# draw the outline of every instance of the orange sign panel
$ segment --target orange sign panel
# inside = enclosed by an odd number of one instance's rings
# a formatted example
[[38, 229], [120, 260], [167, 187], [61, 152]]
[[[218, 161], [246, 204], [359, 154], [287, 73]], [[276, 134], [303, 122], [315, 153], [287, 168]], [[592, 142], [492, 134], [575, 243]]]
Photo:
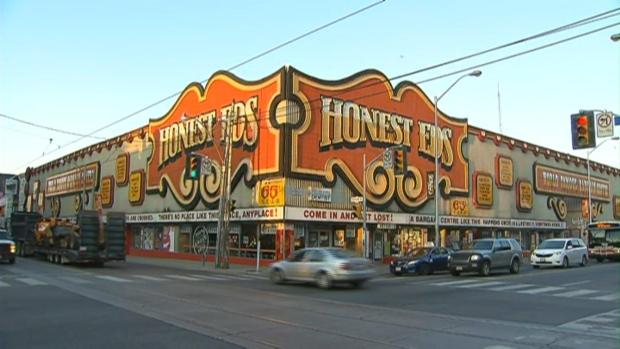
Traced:
[[602, 200], [607, 202], [611, 201], [611, 193], [610, 182], [607, 180], [591, 177], [589, 182], [586, 175], [547, 166], [536, 163], [534, 165], [534, 188], [536, 193], [543, 194], [556, 195], [580, 198], [588, 198], [589, 191], [588, 188], [588, 183], [590, 183], [591, 188], [590, 192], [592, 199]]
[[[376, 71], [366, 71], [340, 81], [324, 81], [304, 74], [291, 68], [292, 91], [299, 101], [300, 110], [296, 113], [295, 127], [292, 131], [292, 158], [291, 171], [299, 176], [334, 182], [338, 172], [356, 192], [363, 192], [363, 165], [362, 160], [364, 153], [369, 162], [367, 169], [368, 201], [376, 207], [388, 205], [395, 199], [402, 209], [410, 211], [418, 208], [429, 199], [428, 188], [433, 187], [436, 150], [437, 143], [442, 167], [440, 181], [445, 193], [469, 193], [468, 164], [462, 152], [463, 143], [467, 137], [467, 120], [455, 119], [439, 112], [439, 129], [434, 128], [434, 106], [427, 96], [413, 83], [402, 83], [394, 88], [384, 75]], [[381, 155], [384, 149], [396, 146], [405, 146], [408, 166], [404, 175], [394, 175], [393, 170], [384, 170]]]
[[[236, 175], [244, 172], [246, 181], [258, 174], [263, 175], [280, 171], [280, 131], [278, 123], [278, 117], [286, 114], [286, 108], [278, 107], [283, 95], [284, 68], [270, 76], [259, 81], [251, 82], [241, 80], [225, 72], [216, 73], [207, 83], [205, 87], [197, 83], [189, 85], [180, 96], [169, 112], [159, 119], [151, 120], [149, 124], [148, 139], [153, 150], [147, 162], [146, 185], [148, 193], [171, 193], [182, 207], [190, 210], [201, 200], [211, 206], [217, 202], [222, 173], [222, 165], [225, 152], [224, 142], [227, 122], [233, 122], [232, 129], [233, 148], [231, 166], [232, 178], [240, 178]], [[187, 156], [191, 151], [210, 158], [212, 164], [212, 171], [197, 181], [186, 181], [184, 177]]]

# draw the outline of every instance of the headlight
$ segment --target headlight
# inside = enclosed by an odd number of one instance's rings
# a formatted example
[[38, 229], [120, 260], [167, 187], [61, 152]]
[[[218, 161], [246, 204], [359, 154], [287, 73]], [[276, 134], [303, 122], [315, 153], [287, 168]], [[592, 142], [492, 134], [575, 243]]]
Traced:
[[419, 261], [415, 260], [412, 260], [414, 261], [410, 261], [406, 264], [409, 265], [414, 265]]
[[472, 261], [476, 261], [480, 259], [480, 256], [478, 255], [475, 255], [471, 256], [470, 260]]
[[448, 255], [447, 260], [450, 261], [451, 261], [452, 257], [451, 255]]
[[555, 255], [560, 255], [564, 252], [560, 251], [558, 251], [553, 254]]
[[10, 253], [15, 253], [16, 251], [16, 246], [15, 244], [11, 244], [10, 247]]

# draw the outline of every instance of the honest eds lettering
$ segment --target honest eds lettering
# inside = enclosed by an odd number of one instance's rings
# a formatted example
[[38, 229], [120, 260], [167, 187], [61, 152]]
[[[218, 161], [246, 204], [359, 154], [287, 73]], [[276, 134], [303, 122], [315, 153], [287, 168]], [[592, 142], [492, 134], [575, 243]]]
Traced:
[[[46, 186], [48, 193], [52, 194], [62, 192], [64, 193], [69, 192], [76, 190], [82, 190], [84, 187], [84, 169], [82, 168], [57, 176], [59, 177], [52, 178], [48, 180]], [[86, 179], [90, 178], [94, 175], [94, 171], [92, 168], [88, 169], [87, 167], [86, 172]], [[86, 187], [89, 188], [92, 186], [92, 181], [86, 181]]]
[[[549, 171], [543, 171], [542, 176], [544, 185], [548, 188], [555, 189], [564, 192], [572, 192], [587, 196], [588, 192], [588, 180], [580, 177], [551, 172]], [[608, 197], [610, 192], [609, 185], [595, 180], [591, 180], [591, 192], [593, 196], [602, 197]]]
[[[258, 138], [258, 123], [256, 114], [259, 97], [255, 96], [244, 102], [237, 102], [221, 108], [219, 116], [216, 110], [209, 111], [195, 117], [191, 117], [186, 120], [179, 121], [161, 129], [157, 132], [158, 142], [158, 169], [160, 169], [183, 154], [187, 150], [195, 149], [206, 146], [212, 146], [214, 142], [214, 130], [218, 121], [221, 127], [225, 129], [227, 121], [221, 119], [221, 115], [232, 115], [234, 110], [235, 119], [232, 134], [233, 144], [242, 143], [250, 147], [254, 145]], [[224, 132], [219, 132], [220, 136], [219, 142], [223, 142], [225, 136]]]
[[[321, 96], [322, 108], [321, 135], [320, 147], [322, 151], [344, 146], [363, 147], [369, 141], [374, 144], [391, 145], [402, 145], [411, 148], [415, 125], [412, 119], [393, 113], [327, 96]], [[454, 160], [454, 153], [451, 142], [454, 133], [449, 128], [439, 131], [435, 131], [435, 125], [421, 121], [417, 122], [419, 128], [418, 135], [420, 139], [418, 152], [435, 158], [435, 142], [440, 141], [440, 156], [444, 165], [451, 166]]]

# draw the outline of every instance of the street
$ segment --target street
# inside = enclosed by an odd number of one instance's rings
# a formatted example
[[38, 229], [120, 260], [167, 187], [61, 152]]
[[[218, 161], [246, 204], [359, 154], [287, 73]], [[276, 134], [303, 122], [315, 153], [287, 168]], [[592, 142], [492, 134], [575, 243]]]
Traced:
[[266, 271], [251, 274], [246, 267], [223, 270], [201, 267], [201, 262], [171, 263], [162, 260], [150, 264], [133, 261], [106, 266], [102, 268], [61, 266], [34, 259], [19, 259], [16, 265], [0, 265], [0, 344], [2, 348], [98, 348], [120, 347], [179, 348], [307, 348], [328, 347], [351, 348], [437, 348], [450, 347], [466, 349], [501, 348], [617, 348], [620, 337], [619, 276], [617, 263], [591, 263], [584, 268], [534, 270], [525, 264], [517, 276], [499, 270], [487, 278], [465, 275], [455, 278], [443, 272], [424, 277], [416, 276], [393, 277], [383, 271], [362, 289], [343, 287], [330, 290], [321, 290], [309, 285], [274, 285], [269, 282]]

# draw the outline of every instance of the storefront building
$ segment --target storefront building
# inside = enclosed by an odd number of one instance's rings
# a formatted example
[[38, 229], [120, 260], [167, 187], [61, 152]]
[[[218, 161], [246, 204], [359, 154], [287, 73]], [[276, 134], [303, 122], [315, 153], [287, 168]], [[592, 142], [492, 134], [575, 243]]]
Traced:
[[[233, 120], [231, 195], [237, 207], [231, 220], [230, 247], [232, 263], [254, 263], [258, 257], [264, 264], [287, 257], [294, 249], [313, 246], [334, 246], [352, 250], [375, 260], [387, 260], [434, 239], [435, 143], [440, 148], [440, 230], [442, 245], [451, 246], [481, 237], [502, 236], [516, 237], [527, 251], [533, 248], [543, 239], [555, 236], [580, 236], [585, 211], [591, 208], [595, 220], [620, 219], [620, 170], [592, 162], [592, 205], [587, 205], [588, 185], [585, 160], [468, 125], [467, 120], [454, 118], [440, 112], [439, 130], [435, 130], [433, 103], [414, 83], [402, 83], [394, 88], [379, 71], [368, 70], [339, 81], [323, 81], [288, 66], [259, 81], [245, 81], [225, 72], [215, 73], [205, 86], [190, 84], [165, 116], [150, 120], [148, 125], [35, 168], [28, 169], [24, 209], [42, 212], [46, 216], [73, 217], [85, 203], [86, 207], [126, 213], [129, 254], [192, 259], [213, 258], [217, 233], [219, 192], [222, 180], [223, 128], [228, 120]], [[383, 150], [397, 145], [406, 147], [407, 172], [401, 176], [384, 167]], [[211, 164], [198, 180], [185, 179], [189, 154], [193, 152], [209, 157]], [[365, 176], [368, 234], [362, 232], [362, 221], [355, 215], [351, 204], [362, 196]], [[369, 161], [364, 169], [363, 156]]]

